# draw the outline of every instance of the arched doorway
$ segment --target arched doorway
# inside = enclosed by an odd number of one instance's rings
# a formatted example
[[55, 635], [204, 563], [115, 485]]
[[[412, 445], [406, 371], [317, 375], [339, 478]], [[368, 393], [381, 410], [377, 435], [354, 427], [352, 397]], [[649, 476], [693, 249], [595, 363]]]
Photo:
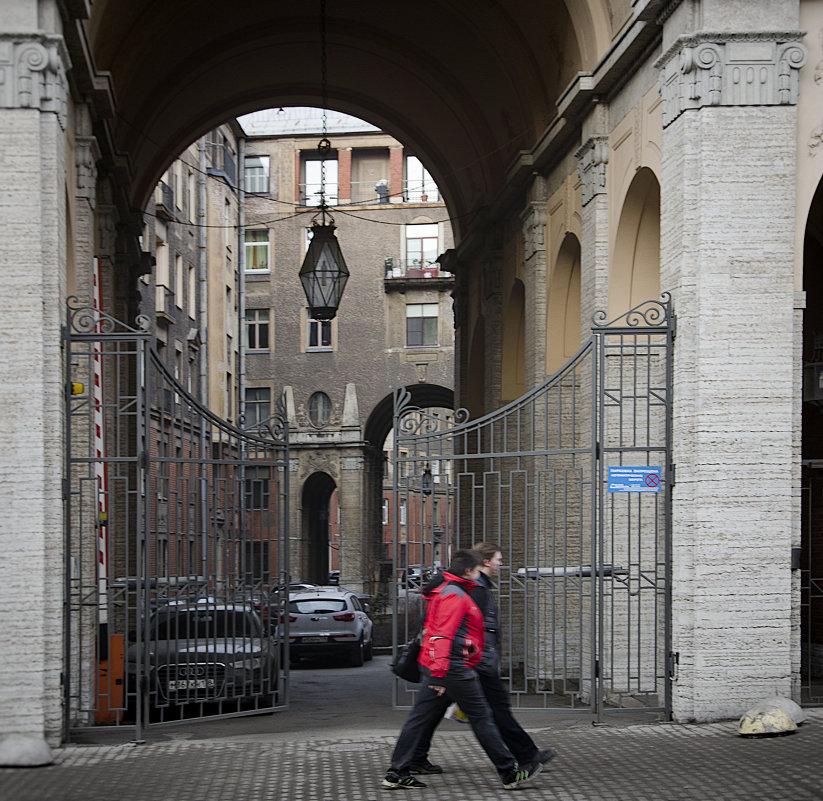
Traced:
[[336, 488], [335, 482], [327, 473], [317, 472], [309, 476], [304, 484], [302, 492], [301, 538], [302, 546], [300, 579], [306, 582], [323, 585], [327, 584], [329, 577], [329, 557], [331, 497]]
[[799, 563], [794, 564], [801, 569], [801, 685], [802, 701], [808, 703], [823, 703], [823, 592], [819, 589], [823, 584], [823, 476], [823, 322], [823, 205], [823, 182], [818, 187], [810, 209], [805, 232], [803, 288], [806, 294], [803, 330], [803, 362], [804, 368], [802, 418], [802, 527]]

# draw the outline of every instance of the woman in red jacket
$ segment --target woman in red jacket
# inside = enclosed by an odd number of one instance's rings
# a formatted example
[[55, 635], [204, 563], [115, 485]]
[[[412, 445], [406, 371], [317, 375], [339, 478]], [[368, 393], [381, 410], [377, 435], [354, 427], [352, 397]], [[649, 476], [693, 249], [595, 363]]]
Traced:
[[448, 570], [444, 572], [446, 581], [432, 592], [427, 609], [424, 636], [418, 661], [421, 667], [421, 684], [416, 703], [402, 729], [392, 755], [390, 768], [381, 784], [385, 789], [418, 788], [427, 786], [410, 774], [410, 766], [421, 736], [431, 730], [433, 721], [442, 718], [445, 703], [454, 700], [466, 715], [478, 741], [497, 769], [505, 789], [517, 788], [541, 770], [539, 762], [522, 769], [502, 740], [494, 721], [492, 711], [485, 697], [475, 668], [481, 659], [484, 641], [484, 619], [481, 611], [470, 595], [483, 563], [483, 557], [475, 551], [462, 550], [455, 553]]

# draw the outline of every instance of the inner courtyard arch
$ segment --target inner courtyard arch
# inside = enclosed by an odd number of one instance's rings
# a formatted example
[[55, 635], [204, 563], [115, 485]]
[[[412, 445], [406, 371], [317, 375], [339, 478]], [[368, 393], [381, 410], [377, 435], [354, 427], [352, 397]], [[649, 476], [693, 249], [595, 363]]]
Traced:
[[302, 522], [300, 539], [302, 552], [299, 559], [301, 580], [310, 583], [324, 585], [328, 583], [329, 571], [330, 517], [331, 497], [336, 488], [335, 482], [326, 472], [315, 472], [303, 483], [301, 515]]

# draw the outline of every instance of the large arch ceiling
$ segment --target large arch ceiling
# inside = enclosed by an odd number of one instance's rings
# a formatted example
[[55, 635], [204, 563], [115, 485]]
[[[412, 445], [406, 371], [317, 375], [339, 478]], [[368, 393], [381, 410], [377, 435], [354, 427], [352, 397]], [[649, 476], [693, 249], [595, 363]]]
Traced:
[[[456, 220], [456, 235], [477, 210], [493, 202], [503, 183], [505, 171], [519, 152], [531, 149], [556, 112], [555, 101], [579, 70], [591, 69], [609, 43], [604, 0], [420, 0], [413, 4], [389, 4], [375, 0], [327, 0], [328, 106], [376, 123], [417, 152], [435, 176]], [[114, 148], [127, 156], [133, 178], [131, 201], [139, 209], [169, 161], [196, 137], [232, 116], [274, 105], [320, 105], [319, 0], [291, 3], [254, 0], [231, 4], [214, 0], [95, 0], [87, 29], [97, 71], [109, 71], [117, 104], [112, 130]]]

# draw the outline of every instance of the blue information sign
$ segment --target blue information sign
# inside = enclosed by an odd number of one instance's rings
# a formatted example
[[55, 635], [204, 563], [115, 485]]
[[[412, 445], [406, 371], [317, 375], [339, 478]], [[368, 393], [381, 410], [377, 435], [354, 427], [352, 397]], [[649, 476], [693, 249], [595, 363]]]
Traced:
[[657, 493], [661, 491], [661, 468], [645, 466], [620, 466], [608, 468], [608, 492], [634, 492]]

